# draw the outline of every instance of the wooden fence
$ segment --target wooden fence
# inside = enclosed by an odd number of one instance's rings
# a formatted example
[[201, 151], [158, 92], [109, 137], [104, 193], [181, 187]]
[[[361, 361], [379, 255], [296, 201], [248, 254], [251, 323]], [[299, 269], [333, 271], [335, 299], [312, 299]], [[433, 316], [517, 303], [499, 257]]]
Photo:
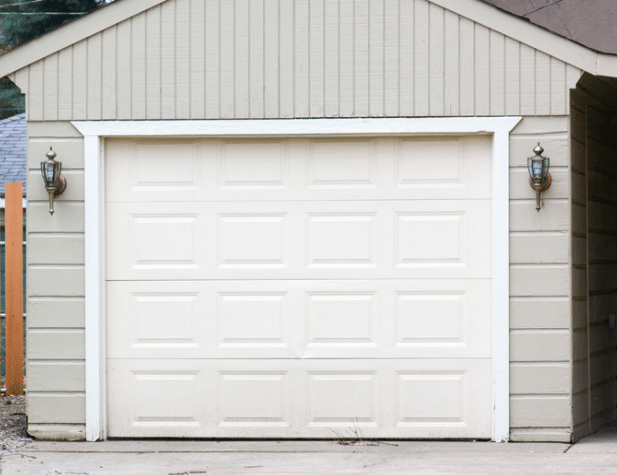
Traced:
[[4, 364], [5, 382], [6, 395], [22, 395], [24, 391], [24, 336], [23, 263], [24, 236], [23, 219], [23, 187], [21, 183], [5, 183], [4, 235], [4, 274], [3, 279], [5, 300], [4, 329], [4, 352], [0, 353], [0, 358]]

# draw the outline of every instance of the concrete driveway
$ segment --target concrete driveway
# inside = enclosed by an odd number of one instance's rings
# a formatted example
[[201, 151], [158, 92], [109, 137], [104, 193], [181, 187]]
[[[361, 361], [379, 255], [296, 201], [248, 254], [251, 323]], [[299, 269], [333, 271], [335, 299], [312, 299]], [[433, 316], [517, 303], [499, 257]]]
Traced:
[[2, 475], [30, 474], [43, 475], [140, 474], [157, 475], [238, 474], [372, 474], [474, 474], [517, 474], [617, 474], [617, 427], [609, 427], [573, 445], [541, 443], [520, 443], [498, 444], [486, 442], [407, 442], [381, 443], [377, 445], [341, 445], [335, 442], [309, 441], [271, 442], [153, 441], [112, 441], [95, 443], [77, 442], [35, 442], [19, 452], [5, 457], [2, 461]]

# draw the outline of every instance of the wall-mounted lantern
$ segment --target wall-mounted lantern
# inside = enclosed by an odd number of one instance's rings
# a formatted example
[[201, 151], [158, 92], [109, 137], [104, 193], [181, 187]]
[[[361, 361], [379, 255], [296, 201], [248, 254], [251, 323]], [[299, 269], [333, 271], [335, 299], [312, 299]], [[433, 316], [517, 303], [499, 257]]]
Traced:
[[61, 161], [55, 161], [56, 154], [50, 146], [50, 150], [46, 154], [47, 160], [41, 162], [41, 172], [45, 183], [45, 187], [49, 195], [49, 199], [50, 207], [49, 211], [53, 216], [54, 210], [53, 204], [54, 198], [62, 194], [66, 187], [66, 179], [61, 175], [62, 165]]
[[535, 156], [528, 158], [527, 162], [530, 179], [530, 185], [536, 192], [536, 210], [539, 212], [542, 206], [541, 193], [545, 191], [550, 187], [551, 181], [551, 176], [549, 172], [550, 162], [550, 158], [542, 156], [544, 150], [539, 143], [533, 150]]

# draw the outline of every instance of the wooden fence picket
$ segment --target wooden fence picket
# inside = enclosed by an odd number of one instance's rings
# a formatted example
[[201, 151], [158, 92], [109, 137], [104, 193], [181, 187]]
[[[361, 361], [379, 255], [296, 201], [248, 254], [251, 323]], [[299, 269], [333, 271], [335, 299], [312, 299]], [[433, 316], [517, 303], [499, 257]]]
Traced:
[[6, 395], [24, 395], [23, 321], [23, 210], [22, 206], [23, 188], [22, 183], [5, 183], [5, 308], [6, 318], [5, 322], [6, 348]]

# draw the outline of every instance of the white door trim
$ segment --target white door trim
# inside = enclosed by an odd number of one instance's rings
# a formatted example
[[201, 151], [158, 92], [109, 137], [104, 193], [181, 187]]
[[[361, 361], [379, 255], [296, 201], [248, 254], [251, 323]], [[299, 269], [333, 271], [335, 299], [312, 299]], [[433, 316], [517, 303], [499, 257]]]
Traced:
[[205, 120], [193, 121], [76, 121], [71, 123], [84, 135], [85, 185], [85, 290], [86, 320], [85, 324], [86, 362], [86, 437], [88, 441], [106, 439], [105, 364], [105, 278], [104, 179], [105, 175], [104, 138], [115, 137], [236, 137], [259, 136], [369, 136], [373, 135], [487, 134], [493, 136], [492, 161], [492, 289], [493, 339], [492, 343], [493, 417], [492, 439], [499, 442], [508, 440], [509, 436], [509, 134], [522, 117], [474, 117], [470, 118], [395, 118], [373, 119]]

